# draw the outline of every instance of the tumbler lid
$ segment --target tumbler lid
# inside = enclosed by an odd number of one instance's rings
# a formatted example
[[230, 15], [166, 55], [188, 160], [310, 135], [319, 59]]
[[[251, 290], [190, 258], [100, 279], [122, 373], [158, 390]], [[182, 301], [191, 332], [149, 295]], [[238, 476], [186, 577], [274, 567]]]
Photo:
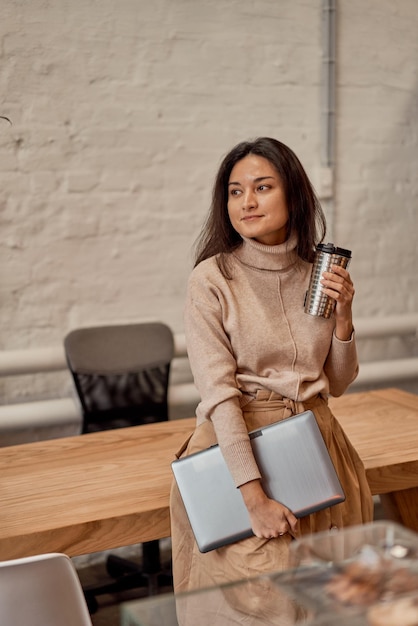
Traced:
[[329, 242], [330, 243], [323, 244], [319, 244], [316, 246], [317, 250], [322, 252], [331, 254], [335, 254], [349, 258], [351, 258], [351, 250], [346, 249], [338, 247], [335, 247], [333, 243]]
[[335, 250], [335, 247], [333, 243], [330, 242], [325, 244], [322, 243], [317, 245], [317, 250], [323, 252], [332, 254]]
[[343, 257], [351, 258], [351, 250], [345, 249], [338, 247], [336, 247], [334, 252], [340, 256], [345, 256]]

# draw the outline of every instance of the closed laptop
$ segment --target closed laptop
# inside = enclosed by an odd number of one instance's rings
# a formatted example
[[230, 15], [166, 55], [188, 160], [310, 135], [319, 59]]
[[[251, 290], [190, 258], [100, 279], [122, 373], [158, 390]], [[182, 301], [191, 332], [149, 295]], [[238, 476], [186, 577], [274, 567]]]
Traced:
[[[301, 517], [344, 501], [345, 496], [312, 410], [300, 414], [250, 432], [252, 448], [262, 476], [263, 487], [268, 496], [289, 508], [296, 517]], [[249, 516], [239, 489], [235, 486], [218, 444], [207, 449], [174, 461], [172, 468], [199, 550], [206, 552], [252, 535]]]

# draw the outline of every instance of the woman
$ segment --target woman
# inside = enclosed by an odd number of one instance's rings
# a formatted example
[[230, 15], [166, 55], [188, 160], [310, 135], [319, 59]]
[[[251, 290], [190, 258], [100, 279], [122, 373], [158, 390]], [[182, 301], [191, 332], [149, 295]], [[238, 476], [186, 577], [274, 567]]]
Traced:
[[[288, 545], [296, 535], [372, 521], [372, 500], [361, 461], [328, 407], [327, 395], [340, 396], [357, 376], [358, 366], [352, 319], [353, 283], [347, 270], [335, 265], [321, 277], [323, 292], [337, 301], [334, 315], [328, 319], [304, 314], [304, 297], [308, 287], [315, 247], [324, 238], [326, 229], [324, 215], [303, 167], [293, 151], [276, 139], [260, 138], [254, 141], [240, 143], [224, 158], [215, 181], [211, 209], [198, 243], [196, 263], [189, 280], [185, 314], [185, 329], [190, 363], [201, 401], [197, 408], [197, 427], [191, 438], [179, 454], [191, 454], [218, 441], [236, 486], [240, 490], [249, 513], [254, 537], [205, 554], [199, 554], [175, 483], [172, 490], [171, 506], [174, 584], [176, 592], [216, 585], [288, 567]], [[248, 431], [308, 409], [314, 412], [346, 494], [345, 502], [298, 520], [288, 508], [266, 496], [260, 482], [260, 473], [252, 453]]]

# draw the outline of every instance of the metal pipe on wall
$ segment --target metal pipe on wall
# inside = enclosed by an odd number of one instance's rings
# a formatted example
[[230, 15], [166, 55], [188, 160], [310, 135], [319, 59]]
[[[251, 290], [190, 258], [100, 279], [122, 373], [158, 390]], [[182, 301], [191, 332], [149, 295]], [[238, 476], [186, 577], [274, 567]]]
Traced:
[[[43, 400], [6, 405], [0, 406], [0, 430], [3, 431], [29, 428], [36, 426], [42, 428], [68, 424], [81, 425], [81, 410], [77, 397], [67, 397], [67, 398]], [[196, 388], [193, 383], [186, 383], [172, 386], [169, 390], [169, 394], [168, 401], [170, 406], [177, 406], [198, 403], [199, 399]], [[0, 436], [0, 447], [1, 445], [1, 434]]]
[[[76, 433], [81, 424], [81, 415], [76, 396], [58, 399], [44, 400], [0, 406], [0, 445], [9, 445], [7, 432], [32, 430], [42, 428], [48, 429], [56, 427], [61, 429], [65, 427], [72, 429]], [[68, 370], [63, 346], [25, 350], [0, 351], [0, 376], [21, 375]], [[359, 376], [351, 386], [351, 390], [364, 385], [374, 385], [418, 378], [418, 358], [407, 358], [365, 363], [361, 364]], [[418, 336], [418, 314], [404, 314], [380, 318], [360, 318], [356, 320], [356, 339], [379, 338], [387, 336]], [[169, 403], [170, 407], [193, 406], [199, 402], [199, 397], [193, 382], [188, 381], [171, 385], [169, 391]], [[175, 359], [187, 359], [185, 338], [183, 334], [175, 334]], [[12, 444], [21, 442], [11, 439]]]
[[[0, 376], [10, 376], [30, 374], [34, 374], [42, 372], [62, 371], [67, 369], [67, 365], [64, 347], [60, 345], [43, 348], [35, 348], [24, 350], [16, 350], [0, 351]], [[185, 358], [187, 354], [184, 334], [176, 334], [174, 337], [174, 344], [175, 358]]]
[[323, 41], [322, 66], [322, 133], [321, 156], [321, 165], [326, 168], [333, 168], [335, 161], [335, 104], [336, 100], [335, 95], [336, 84], [335, 80], [336, 70], [336, 0], [323, 0], [322, 5], [322, 19]]
[[[73, 425], [76, 430], [81, 423], [81, 415], [76, 398], [63, 398], [53, 400], [30, 402], [11, 405], [0, 406], [0, 431], [24, 430], [30, 428], [63, 425]], [[359, 376], [350, 386], [351, 390], [366, 385], [375, 385], [397, 381], [413, 380], [418, 378], [418, 358], [410, 358], [366, 363], [361, 365]], [[169, 393], [169, 403], [170, 407], [179, 406], [196, 406], [199, 401], [199, 395], [193, 383], [184, 383], [171, 386]], [[2, 438], [0, 434], [0, 446]]]
[[336, 115], [336, 79], [336, 0], [322, 0], [322, 54], [321, 77], [321, 88], [320, 153], [320, 159], [319, 180], [317, 180], [317, 191], [327, 218], [327, 231], [330, 238], [334, 239], [334, 179], [335, 157]]
[[383, 317], [377, 317], [361, 318], [355, 319], [356, 339], [362, 339], [381, 338], [391, 336], [397, 336], [414, 335], [418, 338], [418, 315], [414, 313], [402, 314]]
[[[43, 372], [62, 371], [68, 369], [63, 346], [52, 346], [45, 348], [35, 348], [24, 350], [16, 350], [0, 351], [0, 376], [8, 376], [34, 374]], [[418, 337], [418, 314], [401, 314], [379, 318], [359, 318], [355, 319], [356, 338], [361, 339], [414, 334]], [[184, 334], [175, 334], [174, 338], [175, 346], [175, 359], [187, 358], [186, 342]]]

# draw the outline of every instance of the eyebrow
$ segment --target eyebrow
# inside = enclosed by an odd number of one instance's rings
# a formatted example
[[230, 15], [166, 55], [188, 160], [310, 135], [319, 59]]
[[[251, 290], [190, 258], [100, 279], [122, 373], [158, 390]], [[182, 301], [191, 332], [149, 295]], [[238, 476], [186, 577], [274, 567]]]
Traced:
[[[254, 183], [258, 183], [264, 180], [270, 179], [274, 179], [274, 177], [272, 176], [262, 176], [264, 177], [259, 177], [255, 179], [254, 178]], [[230, 185], [238, 185], [242, 184], [238, 181], [232, 181], [228, 183], [228, 187]]]

